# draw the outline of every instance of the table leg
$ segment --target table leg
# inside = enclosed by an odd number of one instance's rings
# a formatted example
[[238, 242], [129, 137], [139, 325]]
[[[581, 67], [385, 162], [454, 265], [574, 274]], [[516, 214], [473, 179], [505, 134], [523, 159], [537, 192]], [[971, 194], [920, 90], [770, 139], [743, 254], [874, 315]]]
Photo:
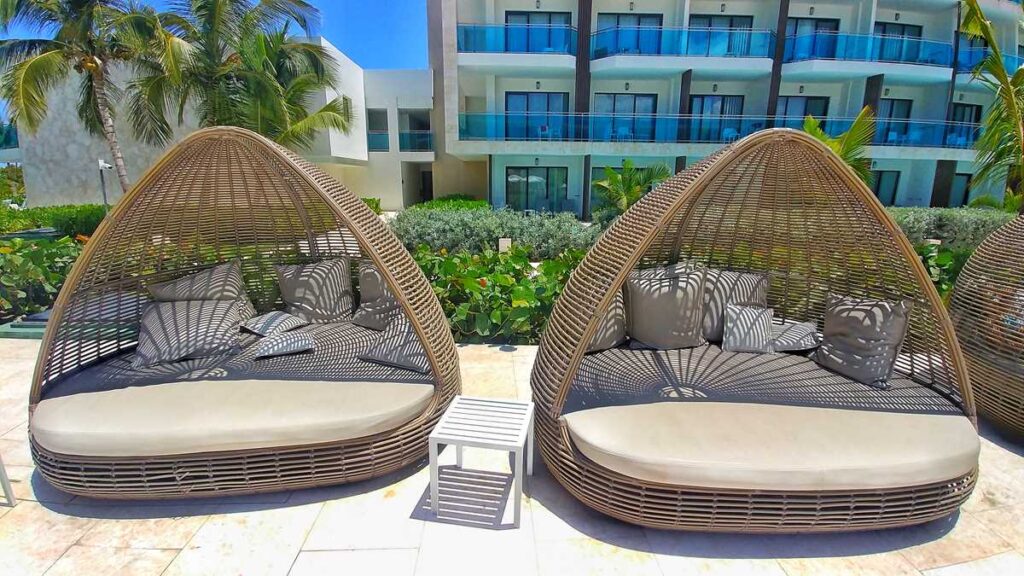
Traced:
[[430, 490], [431, 508], [436, 517], [439, 513], [439, 479], [438, 456], [438, 443], [432, 439], [429, 443], [430, 481]]
[[514, 460], [515, 476], [514, 480], [515, 484], [514, 499], [514, 525], [517, 529], [520, 525], [522, 494], [523, 482], [524, 454], [522, 449], [517, 449], [514, 453]]
[[0, 459], [0, 488], [2, 488], [6, 503], [13, 508], [17, 502], [3, 463], [2, 459]]
[[457, 468], [462, 469], [463, 467], [463, 446], [460, 444], [456, 445]]
[[533, 474], [534, 452], [534, 424], [532, 419], [528, 424], [528, 428], [526, 450], [527, 454], [526, 459], [527, 471], [527, 475], [532, 476]]

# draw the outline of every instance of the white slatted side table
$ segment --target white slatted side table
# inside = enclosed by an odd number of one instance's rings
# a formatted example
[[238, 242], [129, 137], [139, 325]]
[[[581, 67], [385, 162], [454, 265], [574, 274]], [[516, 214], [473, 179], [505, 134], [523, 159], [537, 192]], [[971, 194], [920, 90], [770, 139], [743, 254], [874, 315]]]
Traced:
[[520, 522], [524, 463], [527, 475], [532, 475], [534, 428], [533, 422], [534, 404], [530, 402], [470, 397], [457, 395], [429, 436], [429, 450], [431, 481], [431, 505], [435, 516], [439, 510], [439, 480], [438, 457], [440, 445], [452, 445], [456, 447], [457, 467], [462, 468], [464, 446], [506, 451], [514, 454], [513, 468], [515, 488], [514, 498], [514, 525], [519, 528]]
[[2, 489], [6, 504], [11, 507], [15, 506], [17, 502], [11, 485], [3, 463], [2, 458], [0, 458], [0, 489]]

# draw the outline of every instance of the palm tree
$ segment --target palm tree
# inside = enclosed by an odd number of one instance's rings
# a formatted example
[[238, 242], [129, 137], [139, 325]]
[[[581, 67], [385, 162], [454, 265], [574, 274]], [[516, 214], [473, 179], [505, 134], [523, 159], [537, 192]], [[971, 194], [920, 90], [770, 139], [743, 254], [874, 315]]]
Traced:
[[976, 142], [980, 167], [976, 174], [976, 181], [983, 182], [1006, 179], [1007, 187], [1017, 194], [1024, 192], [1024, 164], [1021, 159], [1024, 152], [1024, 72], [1017, 70], [1012, 73], [1007, 70], [992, 24], [985, 16], [976, 0], [965, 0], [965, 9], [963, 15], [962, 30], [970, 36], [984, 39], [988, 47], [988, 55], [973, 69], [973, 78], [991, 90], [996, 98], [984, 117], [981, 133]]
[[313, 112], [307, 109], [314, 93], [334, 84], [336, 80], [336, 62], [320, 44], [300, 40], [289, 35], [288, 23], [297, 23], [308, 35], [319, 14], [317, 9], [304, 0], [177, 0], [170, 5], [179, 18], [170, 30], [176, 38], [190, 45], [189, 59], [153, 59], [141, 65], [139, 77], [131, 86], [129, 111], [134, 125], [159, 127], [153, 137], [171, 133], [164, 113], [166, 109], [177, 110], [178, 123], [183, 123], [185, 111], [194, 106], [200, 126], [231, 125], [247, 127], [289, 146], [307, 147], [317, 130], [332, 128], [347, 131], [351, 123], [352, 111], [341, 99], [334, 99]]
[[871, 143], [875, 134], [875, 120], [871, 107], [866, 105], [856, 117], [846, 132], [835, 137], [829, 136], [822, 128], [819, 120], [809, 115], [805, 118], [803, 130], [823, 143], [839, 156], [856, 174], [862, 181], [871, 186], [873, 178], [870, 168], [870, 159], [867, 155], [867, 148]]
[[648, 192], [672, 175], [670, 168], [663, 164], [656, 164], [640, 169], [636, 168], [633, 162], [628, 159], [624, 161], [621, 171], [617, 171], [610, 167], [605, 167], [605, 179], [593, 182], [593, 186], [597, 191], [601, 206], [595, 213], [595, 220], [601, 223], [607, 222], [622, 214]]
[[[78, 115], [88, 130], [103, 137], [108, 144], [121, 187], [126, 192], [130, 185], [114, 122], [114, 106], [122, 93], [111, 76], [112, 69], [118, 65], [131, 65], [141, 57], [148, 45], [127, 24], [143, 10], [118, 0], [83, 0], [58, 2], [53, 0], [0, 0], [0, 29], [8, 30], [11, 25], [22, 25], [43, 33], [51, 33], [53, 38], [14, 39], [0, 40], [0, 96], [7, 101], [11, 119], [20, 127], [34, 133], [48, 113], [47, 92], [65, 81], [73, 69], [80, 77]], [[180, 48], [174, 41], [166, 41], [166, 50], [173, 52]], [[148, 18], [160, 18], [152, 9], [146, 9]]]

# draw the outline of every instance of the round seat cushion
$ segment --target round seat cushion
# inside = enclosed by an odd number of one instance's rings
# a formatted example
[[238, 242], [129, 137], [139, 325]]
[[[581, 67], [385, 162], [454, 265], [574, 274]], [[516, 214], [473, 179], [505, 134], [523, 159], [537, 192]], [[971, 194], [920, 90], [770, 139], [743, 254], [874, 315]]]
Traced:
[[434, 387], [425, 383], [281, 380], [197, 380], [138, 386], [49, 398], [38, 403], [30, 424], [32, 438], [47, 451], [68, 455], [115, 457], [159, 456], [307, 445], [354, 439], [392, 430], [423, 414], [433, 397]]
[[573, 412], [562, 417], [575, 446], [585, 456], [604, 468], [638, 480], [675, 486], [749, 490], [810, 491], [845, 490], [883, 490], [923, 485], [958, 478], [977, 468], [980, 445], [977, 433], [969, 419], [962, 415], [893, 412], [728, 402], [675, 401], [604, 407]]

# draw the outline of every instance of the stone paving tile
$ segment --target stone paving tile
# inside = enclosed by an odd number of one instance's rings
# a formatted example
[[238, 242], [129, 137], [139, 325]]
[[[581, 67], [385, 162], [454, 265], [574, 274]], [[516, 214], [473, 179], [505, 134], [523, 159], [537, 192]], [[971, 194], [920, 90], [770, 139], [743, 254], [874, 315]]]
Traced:
[[695, 574], [717, 574], [743, 576], [785, 576], [785, 572], [776, 560], [747, 552], [730, 549], [723, 545], [728, 539], [722, 535], [710, 535], [662, 530], [644, 529], [650, 550], [654, 554], [663, 573], [667, 576], [681, 576]]
[[349, 574], [353, 575], [366, 574], [376, 574], [390, 576], [410, 576], [414, 574], [417, 557], [417, 549], [397, 549], [393, 550], [310, 551], [303, 551], [298, 554], [288, 576], [320, 576], [330, 574]]
[[69, 514], [67, 509], [61, 506], [47, 507], [33, 501], [20, 501], [16, 507], [0, 518], [0, 574], [7, 576], [33, 575], [42, 574], [68, 550], [88, 529], [94, 521], [88, 518], [80, 518]]
[[20, 430], [14, 430], [9, 434], [10, 438], [5, 437], [0, 437], [0, 458], [6, 466], [33, 466], [28, 439], [14, 439], [16, 434], [21, 435]]
[[78, 576], [89, 573], [111, 576], [160, 576], [177, 554], [178, 550], [160, 550], [98, 547], [74, 545], [44, 574], [48, 576]]
[[[1012, 546], [968, 513], [962, 512], [959, 516], [935, 521], [922, 525], [887, 531], [887, 534], [899, 548], [901, 554], [911, 562], [917, 569], [922, 571], [986, 557], [1010, 550]], [[916, 538], [920, 543], [912, 543]]]
[[994, 533], [1013, 546], [1016, 550], [1024, 552], [1024, 505], [993, 509], [972, 514]]
[[598, 576], [605, 575], [611, 576], [623, 574], [634, 576], [662, 575], [657, 558], [649, 550], [646, 539], [641, 532], [639, 538], [608, 543], [603, 541], [585, 538], [578, 538], [563, 540], [541, 541], [537, 543], [538, 575], [543, 576], [559, 576], [572, 573]]
[[120, 506], [97, 506], [72, 503], [66, 508], [70, 513], [82, 517], [95, 519], [93, 525], [79, 541], [81, 545], [94, 547], [148, 549], [179, 549], [184, 548], [214, 510], [214, 505], [152, 507], [126, 503]]
[[18, 499], [56, 504], [67, 504], [75, 497], [53, 487], [35, 471], [34, 467], [28, 466], [15, 466], [5, 465], [15, 494]]
[[164, 573], [168, 576], [242, 574], [253, 576], [287, 574], [322, 504], [307, 505], [264, 510], [240, 511], [232, 507], [217, 507], [218, 515], [209, 519], [197, 532]]
[[921, 573], [898, 552], [884, 553], [860, 556], [812, 558], [792, 558], [778, 560], [780, 564], [788, 576], [812, 576], [822, 574], [842, 576], [916, 576]]
[[982, 559], [927, 571], [924, 576], [1005, 576], [1024, 573], [1024, 555], [1017, 551], [1012, 551]]

